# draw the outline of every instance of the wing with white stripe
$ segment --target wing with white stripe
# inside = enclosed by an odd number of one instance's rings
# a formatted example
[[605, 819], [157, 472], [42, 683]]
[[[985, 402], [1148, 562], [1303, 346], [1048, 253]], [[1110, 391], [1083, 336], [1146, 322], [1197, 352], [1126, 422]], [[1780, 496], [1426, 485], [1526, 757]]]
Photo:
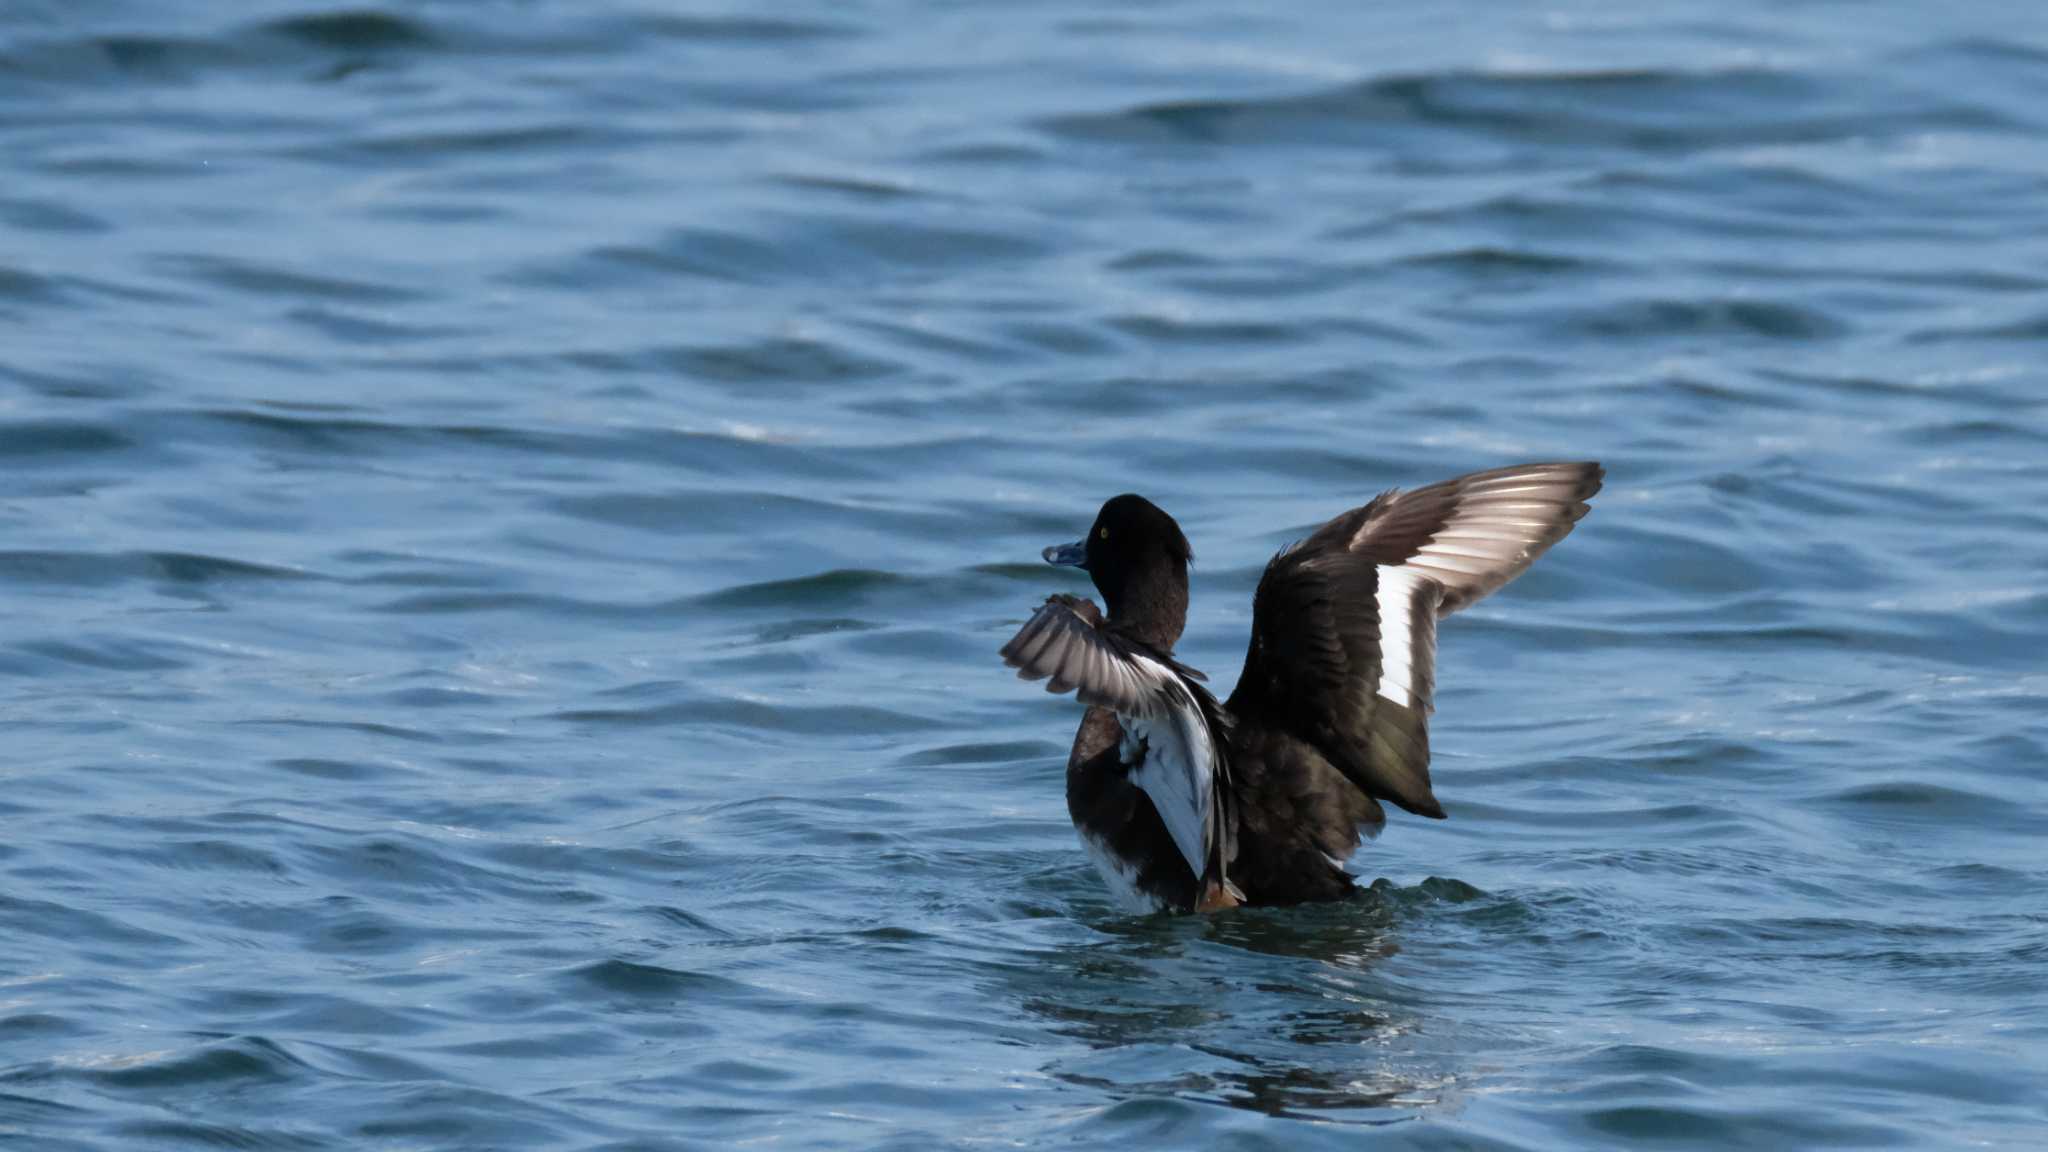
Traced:
[[1275, 720], [1297, 737], [1313, 745], [1361, 791], [1423, 816], [1443, 815], [1430, 787], [1426, 720], [1433, 692], [1436, 618], [1441, 587], [1426, 577], [1379, 565], [1346, 550], [1314, 552], [1299, 544], [1271, 560], [1255, 595], [1251, 641], [1243, 673], [1225, 708], [1233, 714]]
[[1522, 465], [1470, 474], [1407, 492], [1390, 492], [1327, 523], [1303, 545], [1310, 548], [1341, 547], [1387, 565], [1424, 575], [1444, 587], [1438, 613], [1448, 615], [1499, 589], [1565, 536], [1590, 508], [1586, 501], [1600, 489], [1605, 472], [1593, 462], [1561, 462]]
[[1198, 878], [1220, 877], [1229, 855], [1228, 832], [1219, 801], [1219, 784], [1226, 770], [1217, 737], [1218, 716], [1212, 698], [1189, 678], [1193, 671], [1096, 625], [1093, 604], [1057, 595], [1046, 602], [1000, 652], [1007, 665], [1017, 668], [1020, 679], [1050, 679], [1049, 692], [1075, 691], [1082, 702], [1114, 710], [1125, 733], [1121, 759], [1135, 766], [1130, 778], [1151, 800], [1180, 852]]
[[1252, 637], [1243, 675], [1227, 706], [1234, 714], [1282, 717], [1293, 734], [1314, 744], [1361, 790], [1421, 815], [1443, 815], [1430, 787], [1427, 717], [1433, 707], [1436, 620], [1499, 588], [1570, 531], [1601, 484], [1602, 470], [1592, 463], [1547, 463], [1476, 473], [1406, 493], [1389, 493], [1333, 519], [1270, 562], [1256, 592]]

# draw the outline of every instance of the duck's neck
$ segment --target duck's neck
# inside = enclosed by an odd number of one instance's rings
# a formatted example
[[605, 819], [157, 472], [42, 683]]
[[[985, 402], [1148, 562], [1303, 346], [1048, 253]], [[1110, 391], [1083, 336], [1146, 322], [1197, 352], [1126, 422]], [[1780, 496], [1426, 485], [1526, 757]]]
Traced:
[[1118, 596], [1105, 595], [1111, 625], [1118, 631], [1139, 640], [1163, 653], [1171, 653], [1184, 629], [1189, 600], [1186, 566], [1177, 564], [1154, 567], [1128, 580]]

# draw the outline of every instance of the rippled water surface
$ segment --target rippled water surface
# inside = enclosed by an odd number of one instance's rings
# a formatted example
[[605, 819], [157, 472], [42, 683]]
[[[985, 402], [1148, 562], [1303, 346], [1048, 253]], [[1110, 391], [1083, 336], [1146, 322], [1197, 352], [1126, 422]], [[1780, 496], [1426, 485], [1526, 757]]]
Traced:
[[[2008, 4], [1352, 5], [1267, 13], [1258, 5], [419, 3], [12, 1], [0, 26], [0, 1143], [34, 1149], [1250, 1147], [2039, 1147], [2048, 1128], [2048, 404], [2048, 11]], [[1144, 490], [1182, 518], [1199, 554], [1185, 658], [1231, 685], [1264, 557], [1310, 525], [1387, 487], [1547, 456], [1602, 458], [1610, 477], [1590, 519], [1522, 582], [1443, 628], [1435, 775], [1450, 821], [1401, 818], [1356, 857], [1363, 893], [1347, 906], [1176, 919], [1118, 915], [1075, 845], [1061, 791], [1076, 706], [1013, 681], [993, 653], [1039, 598], [1078, 584], [1035, 559], [1115, 491]]]

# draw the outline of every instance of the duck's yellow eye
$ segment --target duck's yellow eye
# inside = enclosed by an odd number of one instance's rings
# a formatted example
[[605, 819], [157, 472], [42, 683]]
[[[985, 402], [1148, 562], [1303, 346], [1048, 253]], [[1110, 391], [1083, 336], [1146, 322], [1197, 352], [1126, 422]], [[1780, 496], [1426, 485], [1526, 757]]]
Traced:
[[1103, 527], [1099, 529], [1098, 534], [1099, 538], [1105, 540], [1109, 537], [1109, 531], [1107, 527]]

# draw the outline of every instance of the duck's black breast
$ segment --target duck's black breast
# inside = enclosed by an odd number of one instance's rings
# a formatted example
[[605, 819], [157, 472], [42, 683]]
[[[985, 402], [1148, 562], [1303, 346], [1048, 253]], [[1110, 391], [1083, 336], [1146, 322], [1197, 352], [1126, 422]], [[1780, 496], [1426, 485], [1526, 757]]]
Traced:
[[1114, 711], [1092, 706], [1083, 717], [1067, 767], [1067, 798], [1070, 815], [1083, 844], [1117, 900], [1132, 910], [1193, 909], [1200, 894], [1200, 886], [1148, 795], [1130, 779], [1136, 765], [1126, 764], [1119, 753], [1124, 731]]

